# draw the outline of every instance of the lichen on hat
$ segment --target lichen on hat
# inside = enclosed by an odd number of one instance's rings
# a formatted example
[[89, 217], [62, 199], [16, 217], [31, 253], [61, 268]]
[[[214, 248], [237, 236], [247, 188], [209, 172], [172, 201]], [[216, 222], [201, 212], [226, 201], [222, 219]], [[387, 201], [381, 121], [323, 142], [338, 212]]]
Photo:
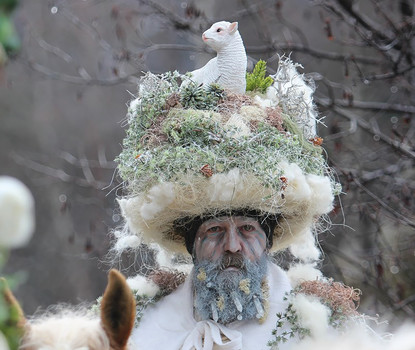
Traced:
[[[277, 214], [280, 219], [275, 228], [271, 251], [278, 251], [311, 239], [317, 218], [331, 211], [333, 196], [340, 191], [325, 161], [320, 145], [314, 141], [313, 124], [305, 114], [313, 112], [311, 118], [315, 118], [309, 87], [289, 59], [281, 59], [279, 69], [266, 94], [251, 92], [241, 95], [228, 92], [214, 84], [206, 89], [191, 83], [181, 87], [180, 82], [185, 78], [175, 71], [158, 75], [148, 73], [142, 78], [136, 99], [131, 102], [127, 117], [127, 134], [123, 144], [123, 150], [118, 158], [118, 168], [125, 185], [126, 195], [120, 198], [119, 202], [126, 226], [115, 234], [117, 239], [124, 242], [156, 243], [168, 251], [174, 253], [186, 253], [185, 238], [175, 227], [177, 220], [245, 209], [257, 211], [264, 215]], [[316, 251], [308, 253], [303, 251], [298, 256], [305, 260], [316, 257]], [[304, 103], [298, 103], [303, 96]], [[122, 244], [123, 250], [129, 246]]]

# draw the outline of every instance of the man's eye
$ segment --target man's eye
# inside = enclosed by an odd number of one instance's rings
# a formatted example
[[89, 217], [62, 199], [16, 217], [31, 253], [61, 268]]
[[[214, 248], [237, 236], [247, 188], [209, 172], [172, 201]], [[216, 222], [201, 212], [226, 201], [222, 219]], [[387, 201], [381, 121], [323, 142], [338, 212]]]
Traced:
[[222, 31], [222, 28], [218, 28], [217, 31], [218, 33]]
[[221, 228], [220, 226], [212, 226], [214, 227], [209, 227], [211, 228], [207, 229], [207, 233], [215, 233], [220, 232]]
[[255, 227], [252, 225], [247, 224], [242, 226], [242, 230], [245, 232], [251, 232], [255, 230]]

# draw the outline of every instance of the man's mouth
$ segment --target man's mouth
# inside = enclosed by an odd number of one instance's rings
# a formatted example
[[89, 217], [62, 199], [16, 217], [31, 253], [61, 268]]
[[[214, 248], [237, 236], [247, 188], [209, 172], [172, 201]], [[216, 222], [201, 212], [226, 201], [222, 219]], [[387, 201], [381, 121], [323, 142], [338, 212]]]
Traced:
[[238, 254], [226, 254], [222, 259], [220, 265], [220, 269], [224, 271], [238, 271], [244, 268], [245, 266], [244, 259], [242, 255]]
[[228, 266], [230, 267], [226, 267], [226, 268], [222, 270], [225, 271], [239, 271], [240, 269], [239, 267], [233, 266]]

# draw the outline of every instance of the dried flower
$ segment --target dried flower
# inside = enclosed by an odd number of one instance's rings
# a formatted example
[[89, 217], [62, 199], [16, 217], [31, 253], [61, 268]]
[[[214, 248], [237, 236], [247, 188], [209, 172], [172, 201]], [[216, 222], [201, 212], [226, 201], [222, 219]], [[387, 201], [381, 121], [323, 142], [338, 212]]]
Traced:
[[245, 294], [249, 295], [250, 293], [250, 279], [242, 279], [239, 283], [239, 289], [245, 293]]
[[315, 137], [309, 140], [316, 146], [321, 146], [323, 142], [323, 138], [319, 137], [315, 136], [317, 137]]
[[219, 296], [217, 300], [216, 301], [217, 306], [220, 311], [224, 311], [223, 310], [225, 306], [224, 296], [223, 298], [223, 296]]
[[198, 279], [201, 281], [205, 281], [206, 279], [206, 273], [204, 269], [202, 267], [199, 271], [199, 275], [198, 273], [197, 278]]
[[206, 164], [202, 166], [200, 170], [204, 176], [205, 175], [206, 177], [210, 177], [214, 174], [213, 173], [212, 169], [209, 164]]

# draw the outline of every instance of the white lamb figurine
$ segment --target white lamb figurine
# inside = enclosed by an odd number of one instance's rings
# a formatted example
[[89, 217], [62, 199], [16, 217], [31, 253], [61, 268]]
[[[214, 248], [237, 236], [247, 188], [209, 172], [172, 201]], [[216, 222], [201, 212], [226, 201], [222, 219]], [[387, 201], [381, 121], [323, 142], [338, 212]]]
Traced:
[[238, 30], [238, 22], [231, 22], [221, 21], [212, 25], [211, 28], [205, 31], [202, 36], [203, 41], [217, 52], [217, 56], [209, 61], [206, 65], [199, 69], [192, 71], [191, 79], [197, 83], [201, 83], [207, 86], [212, 83], [217, 83], [222, 87], [233, 92], [241, 94], [245, 93], [246, 87], [246, 77], [247, 59], [244, 45]]

